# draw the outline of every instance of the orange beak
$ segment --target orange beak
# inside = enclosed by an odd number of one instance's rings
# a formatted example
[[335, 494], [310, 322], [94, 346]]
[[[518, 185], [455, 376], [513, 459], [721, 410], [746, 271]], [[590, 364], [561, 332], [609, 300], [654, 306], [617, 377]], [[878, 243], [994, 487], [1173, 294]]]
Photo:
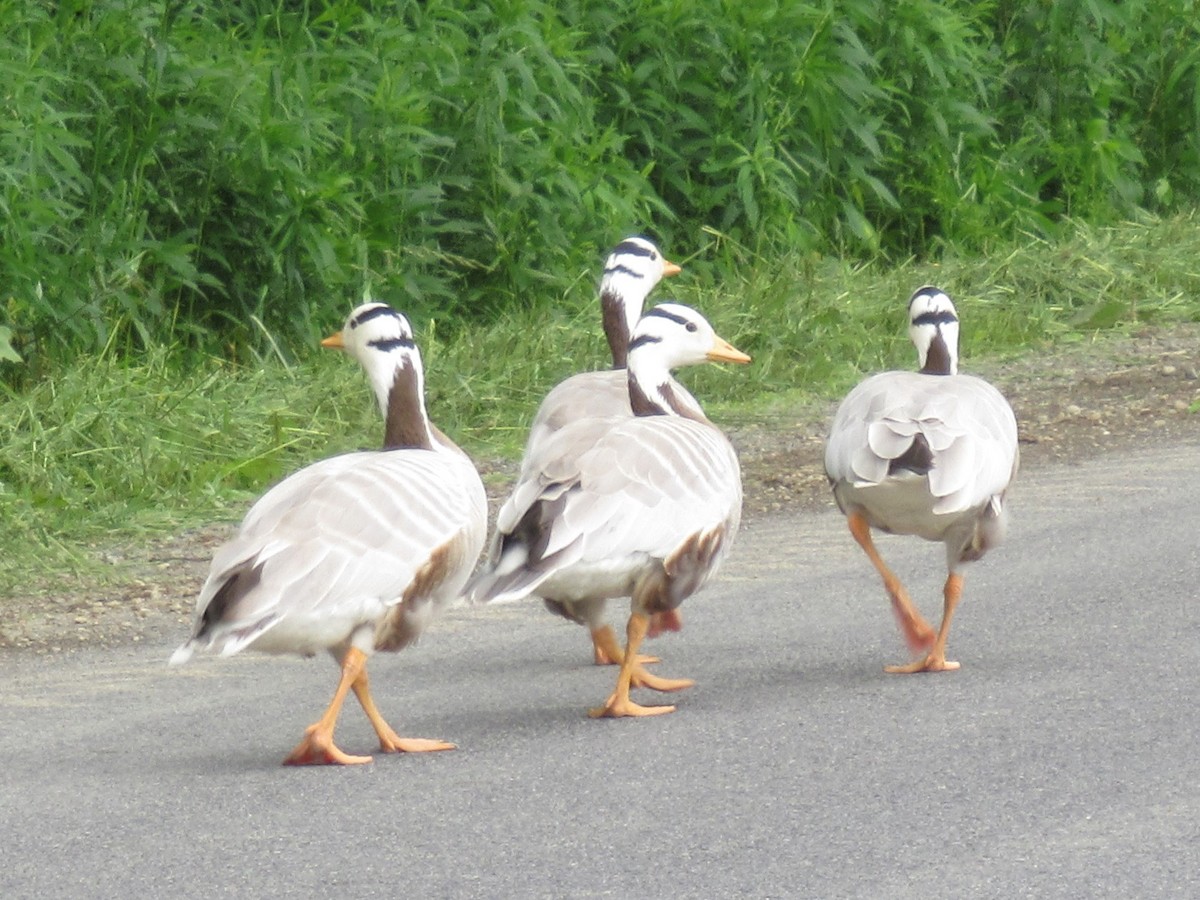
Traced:
[[708, 360], [716, 362], [726, 362], [744, 364], [751, 362], [751, 357], [736, 348], [728, 342], [717, 336], [712, 347], [706, 355]]

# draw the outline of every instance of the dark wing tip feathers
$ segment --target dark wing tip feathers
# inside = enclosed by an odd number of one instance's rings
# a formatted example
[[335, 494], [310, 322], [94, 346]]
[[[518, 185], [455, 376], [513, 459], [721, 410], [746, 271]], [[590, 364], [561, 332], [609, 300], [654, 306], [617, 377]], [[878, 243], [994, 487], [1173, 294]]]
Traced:
[[890, 461], [888, 469], [889, 476], [903, 470], [912, 472], [918, 475], [927, 475], [934, 467], [934, 457], [929, 444], [923, 434], [917, 433], [909, 447], [899, 456]]

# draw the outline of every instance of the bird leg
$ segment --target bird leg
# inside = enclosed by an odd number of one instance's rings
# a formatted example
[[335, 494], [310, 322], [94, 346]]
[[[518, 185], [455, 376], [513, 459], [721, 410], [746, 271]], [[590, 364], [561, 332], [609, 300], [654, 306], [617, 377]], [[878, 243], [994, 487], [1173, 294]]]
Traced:
[[937, 636], [932, 648], [924, 658], [906, 665], [884, 667], [886, 672], [901, 674], [920, 672], [952, 671], [960, 668], [958, 661], [949, 661], [945, 659], [945, 647], [953, 614], [961, 596], [963, 576], [951, 571], [944, 586], [944, 612]]
[[[629, 618], [627, 629], [627, 641], [615, 691], [607, 700], [604, 706], [590, 710], [589, 714], [592, 718], [660, 715], [674, 711], [674, 706], [645, 707], [635, 703], [629, 697], [630, 688], [637, 678], [639, 684], [645, 684], [646, 678], [666, 684], [676, 684], [664, 679], [655, 679], [640, 669], [637, 661], [637, 650], [646, 635], [649, 625], [649, 616], [635, 611]], [[680, 680], [678, 687], [668, 688], [677, 690], [691, 685], [690, 681]]]
[[[624, 652], [620, 647], [610, 626], [603, 625], [591, 630], [594, 652], [594, 661], [596, 665], [620, 665], [624, 659]], [[636, 662], [640, 665], [644, 665], [656, 663], [660, 661], [659, 657], [639, 655]]]
[[893, 611], [908, 647], [915, 652], [927, 651], [933, 643], [935, 636], [933, 630], [916, 609], [903, 585], [885, 563], [875, 547], [871, 536], [869, 523], [861, 512], [851, 511], [847, 516], [849, 528], [853, 537], [867, 555], [881, 577], [892, 604]]
[[457, 749], [455, 744], [437, 740], [410, 738], [401, 738], [382, 717], [377, 708], [370, 693], [367, 673], [364, 667], [351, 686], [379, 739], [381, 752], [427, 752]]
[[341, 677], [332, 700], [320, 719], [306, 729], [304, 738], [284, 761], [284, 765], [363, 764], [373, 761], [370, 756], [350, 756], [338, 749], [333, 742], [333, 732], [347, 693], [363, 672], [367, 657], [360, 649], [350, 647], [341, 661]]

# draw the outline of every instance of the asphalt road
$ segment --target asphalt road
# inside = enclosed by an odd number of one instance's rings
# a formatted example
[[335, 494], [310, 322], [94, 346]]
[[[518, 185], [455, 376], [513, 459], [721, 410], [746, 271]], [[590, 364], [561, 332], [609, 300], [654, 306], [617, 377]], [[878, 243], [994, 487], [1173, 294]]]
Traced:
[[[1200, 895], [1200, 544], [1200, 448], [1188, 446], [1023, 473], [1014, 492], [1009, 543], [970, 570], [948, 653], [964, 665], [958, 673], [889, 677], [881, 666], [907, 659], [874, 572], [835, 512], [769, 518], [746, 526], [721, 578], [684, 606], [685, 630], [648, 645], [664, 657], [660, 674], [697, 679], [673, 715], [642, 720], [592, 721], [583, 712], [610, 692], [615, 671], [589, 666], [586, 634], [529, 603], [451, 613], [413, 651], [374, 658], [371, 670], [380, 707], [402, 734], [455, 740], [455, 753], [378, 757], [370, 767], [291, 769], [278, 765], [330, 696], [337, 672], [331, 661], [244, 656], [167, 669], [164, 661], [183, 634], [164, 634], [161, 647], [57, 655], [0, 654], [0, 897], [420, 896], [425, 897], [1194, 897]], [[940, 615], [941, 546], [885, 537], [879, 546], [934, 623]], [[348, 753], [374, 749], [370, 728], [351, 701], [337, 735]]]

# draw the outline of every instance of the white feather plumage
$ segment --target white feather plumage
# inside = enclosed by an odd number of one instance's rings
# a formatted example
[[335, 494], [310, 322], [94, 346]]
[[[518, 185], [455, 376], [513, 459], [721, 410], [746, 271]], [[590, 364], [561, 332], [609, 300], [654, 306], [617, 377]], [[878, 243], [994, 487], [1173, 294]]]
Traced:
[[[479, 475], [466, 455], [428, 422], [424, 409], [422, 368], [407, 319], [382, 304], [363, 304], [350, 315], [343, 331], [325, 343], [344, 348], [363, 364], [388, 419], [388, 435], [410, 435], [415, 445], [346, 454], [314, 463], [274, 486], [253, 505], [233, 538], [216, 552], [196, 606], [192, 636], [170, 658], [174, 665], [185, 661], [198, 649], [227, 656], [247, 648], [268, 653], [310, 654], [326, 649], [343, 661], [344, 673], [351, 650], [364, 659], [378, 649], [397, 650], [415, 641], [435, 614], [457, 598], [478, 557], [486, 533], [486, 497]], [[368, 709], [385, 749], [400, 749], [393, 734], [372, 709]], [[320, 761], [366, 761], [314, 746], [308, 755], [325, 756]], [[289, 761], [312, 761], [298, 748]], [[366, 691], [364, 673], [354, 692]], [[332, 725], [326, 736], [332, 745]]]
[[[851, 529], [881, 575], [908, 643], [915, 649], [929, 650], [924, 659], [908, 666], [892, 667], [890, 671], [915, 671], [957, 668], [943, 657], [951, 616], [960, 596], [962, 564], [979, 558], [1002, 540], [1006, 527], [1005, 493], [1019, 466], [1017, 423], [1011, 407], [997, 389], [980, 378], [957, 374], [958, 318], [952, 302], [944, 292], [929, 286], [918, 289], [909, 301], [909, 332], [917, 348], [922, 372], [889, 372], [872, 376], [855, 387], [840, 404], [832, 423], [825, 449], [825, 468], [838, 504], [850, 521]], [[949, 574], [944, 592], [945, 612], [937, 637], [916, 611], [902, 585], [877, 555], [869, 529], [917, 536], [944, 543]]]
[[[679, 386], [669, 375], [670, 368], [713, 360], [746, 362], [750, 359], [719, 338], [697, 312], [674, 304], [661, 304], [641, 319], [630, 345], [628, 390], [650, 405], [638, 415], [614, 415], [577, 420], [530, 449], [513, 492], [499, 512], [488, 562], [467, 588], [468, 598], [477, 602], [514, 600], [532, 594], [554, 599], [572, 617], [598, 630], [605, 600], [630, 595], [634, 615], [614, 704], [611, 697], [605, 715], [639, 715], [646, 709], [627, 702], [630, 681], [657, 686], [637, 663], [634, 622], [644, 629], [650, 613], [672, 610], [709, 580], [731, 546], [740, 522], [742, 492], [738, 459], [727, 438], [706, 419], [686, 418], [687, 408], [669, 405]], [[660, 681], [660, 690], [687, 685]]]

